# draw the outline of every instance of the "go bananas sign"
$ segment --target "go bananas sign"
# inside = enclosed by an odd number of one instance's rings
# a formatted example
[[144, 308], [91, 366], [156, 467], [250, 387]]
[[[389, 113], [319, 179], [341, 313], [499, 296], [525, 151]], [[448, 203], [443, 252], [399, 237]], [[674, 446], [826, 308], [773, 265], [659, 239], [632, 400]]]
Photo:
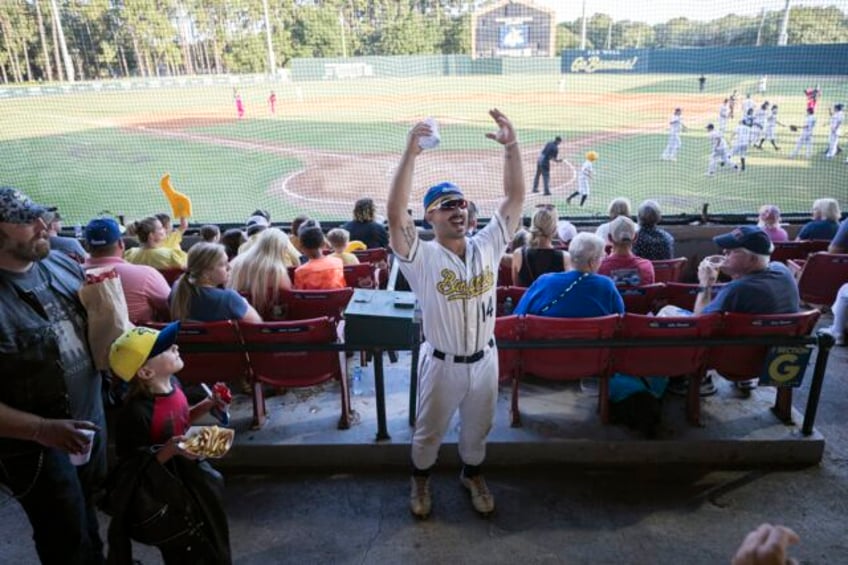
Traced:
[[811, 355], [811, 349], [805, 346], [774, 346], [769, 351], [759, 378], [759, 384], [764, 385], [782, 387], [800, 387]]

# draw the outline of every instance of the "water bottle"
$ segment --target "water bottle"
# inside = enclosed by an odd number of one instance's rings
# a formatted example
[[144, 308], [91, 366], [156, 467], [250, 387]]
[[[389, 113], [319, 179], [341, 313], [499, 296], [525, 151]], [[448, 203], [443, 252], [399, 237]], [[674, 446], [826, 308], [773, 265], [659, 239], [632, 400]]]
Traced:
[[514, 306], [512, 297], [508, 296], [504, 301], [503, 310], [503, 315], [507, 316], [513, 313]]
[[363, 394], [362, 385], [362, 367], [358, 364], [353, 368], [352, 385], [352, 392], [354, 396], [359, 396]]
[[74, 226], [74, 237], [78, 240], [82, 240], [83, 236], [83, 229], [80, 223], [76, 223]]

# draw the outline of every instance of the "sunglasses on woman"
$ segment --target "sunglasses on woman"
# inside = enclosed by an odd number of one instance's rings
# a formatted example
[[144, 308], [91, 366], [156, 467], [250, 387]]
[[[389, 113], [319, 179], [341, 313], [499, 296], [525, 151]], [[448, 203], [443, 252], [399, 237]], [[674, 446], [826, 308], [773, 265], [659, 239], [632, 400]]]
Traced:
[[463, 199], [454, 199], [450, 200], [442, 201], [437, 207], [438, 210], [446, 211], [458, 209], [466, 209], [468, 205], [467, 200]]

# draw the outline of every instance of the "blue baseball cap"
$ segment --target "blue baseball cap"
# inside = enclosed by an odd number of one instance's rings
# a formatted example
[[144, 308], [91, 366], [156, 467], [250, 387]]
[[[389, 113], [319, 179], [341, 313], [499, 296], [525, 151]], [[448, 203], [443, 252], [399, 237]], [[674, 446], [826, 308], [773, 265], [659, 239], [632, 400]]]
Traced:
[[52, 217], [51, 210], [43, 206], [36, 204], [26, 195], [15, 188], [11, 187], [0, 187], [0, 222], [16, 224], [28, 224], [40, 218], [44, 218], [47, 223]]
[[85, 229], [84, 235], [86, 241], [90, 248], [97, 248], [107, 246], [113, 244], [121, 238], [121, 232], [120, 227], [117, 221], [111, 218], [95, 218], [89, 222]]
[[770, 255], [773, 250], [773, 246], [767, 233], [758, 227], [752, 226], [741, 226], [728, 233], [713, 238], [713, 240], [720, 248], [727, 249], [732, 249], [743, 248], [753, 253], [760, 255]]
[[462, 191], [455, 184], [448, 182], [444, 182], [429, 188], [424, 197], [423, 202], [425, 213], [430, 211], [433, 207], [442, 201], [460, 199], [464, 198]]

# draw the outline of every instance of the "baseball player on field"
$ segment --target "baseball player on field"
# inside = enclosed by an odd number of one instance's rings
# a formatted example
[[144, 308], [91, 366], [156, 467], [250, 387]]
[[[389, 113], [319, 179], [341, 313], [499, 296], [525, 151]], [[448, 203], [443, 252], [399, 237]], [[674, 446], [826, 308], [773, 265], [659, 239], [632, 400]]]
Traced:
[[765, 101], [756, 112], [755, 112], [751, 129], [751, 137], [750, 144], [762, 150], [762, 141], [764, 138], [764, 131], [768, 114], [768, 110], [770, 106], [769, 102]]
[[582, 207], [590, 193], [590, 184], [594, 175], [593, 163], [598, 159], [598, 154], [594, 151], [590, 151], [586, 153], [586, 158], [580, 169], [578, 176], [578, 185], [577, 190], [567, 197], [566, 201], [569, 205], [572, 199], [578, 195], [581, 197], [580, 206]]
[[750, 93], [747, 93], [745, 99], [742, 103], [741, 107], [743, 116], [747, 115], [749, 111], [754, 111], [756, 104], [752, 97]]
[[676, 155], [681, 145], [680, 136], [681, 129], [686, 132], [687, 129], [682, 121], [682, 108], [676, 108], [669, 122], [669, 138], [668, 143], [661, 157], [662, 160], [667, 160], [676, 161]]
[[[730, 163], [728, 156], [728, 145], [721, 132], [715, 129], [714, 125], [711, 123], [706, 126], [710, 142], [711, 150], [710, 159], [706, 176], [714, 176], [717, 164], [723, 167]], [[736, 164], [732, 166], [736, 169]]]
[[813, 131], [816, 125], [815, 108], [813, 107], [807, 107], [807, 117], [803, 126], [795, 147], [788, 157], [793, 158], [798, 155], [802, 148], [806, 148], [806, 158], [809, 159], [812, 155], [812, 141]]
[[733, 145], [730, 156], [740, 156], [741, 171], [745, 171], [747, 151], [750, 142], [751, 130], [751, 121], [747, 118], [743, 118], [735, 129]]
[[834, 105], [831, 111], [829, 143], [828, 152], [827, 150], [826, 158], [831, 159], [836, 155], [842, 152], [842, 150], [839, 146], [839, 139], [841, 132], [841, 128], [844, 121], [844, 105], [840, 103]]
[[776, 144], [777, 125], [785, 125], [778, 121], [778, 105], [773, 105], [770, 112], [766, 117], [766, 123], [763, 137], [760, 141], [758, 146], [761, 150], [765, 141], [769, 141], [777, 152], [781, 149]]
[[729, 99], [725, 98], [722, 105], [719, 110], [718, 131], [723, 137], [724, 133], [725, 135], [728, 118], [732, 117], [731, 109]]
[[420, 122], [410, 130], [402, 157], [392, 182], [387, 205], [391, 246], [399, 262], [400, 269], [415, 293], [422, 309], [425, 340], [421, 347], [417, 417], [412, 439], [411, 456], [413, 467], [409, 505], [415, 517], [426, 518], [431, 511], [430, 472], [436, 461], [440, 445], [455, 412], [459, 411], [460, 425], [458, 447], [463, 466], [459, 481], [469, 491], [474, 509], [483, 515], [494, 511], [494, 500], [481, 473], [486, 451], [486, 438], [493, 425], [498, 391], [498, 353], [493, 337], [496, 313], [496, 278], [500, 259], [520, 223], [525, 194], [525, 186], [520, 153], [512, 124], [499, 110], [489, 111], [499, 130], [485, 135], [504, 146], [504, 198], [489, 223], [472, 237], [467, 237], [467, 201], [459, 187], [448, 182], [430, 187], [424, 197], [425, 218], [434, 227], [435, 241], [421, 241], [411, 216], [407, 212], [416, 157], [422, 152], [419, 140], [432, 134], [427, 122]]

